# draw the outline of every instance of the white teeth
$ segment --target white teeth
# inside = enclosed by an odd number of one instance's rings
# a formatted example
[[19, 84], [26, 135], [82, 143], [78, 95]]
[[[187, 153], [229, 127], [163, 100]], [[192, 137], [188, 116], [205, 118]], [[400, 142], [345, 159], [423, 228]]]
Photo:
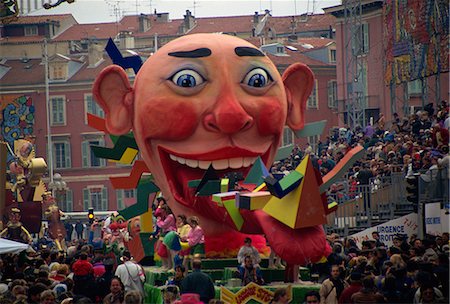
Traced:
[[192, 168], [199, 168], [204, 170], [208, 169], [211, 164], [215, 170], [223, 170], [229, 168], [234, 169], [238, 169], [244, 167], [248, 167], [254, 163], [257, 157], [239, 157], [228, 159], [223, 159], [211, 161], [194, 160], [190, 159], [186, 159], [169, 154], [170, 159], [184, 165], [186, 165]]
[[186, 159], [186, 165], [192, 168], [197, 168], [199, 164], [198, 160], [194, 160]]
[[243, 162], [243, 166], [246, 167], [251, 166], [249, 165], [253, 164], [256, 159], [255, 157], [244, 157]]
[[229, 167], [233, 169], [241, 168], [243, 165], [243, 158], [241, 157], [237, 157], [239, 158], [233, 158], [229, 159]]
[[216, 160], [212, 161], [213, 168], [217, 170], [222, 170], [228, 168], [229, 163], [227, 159], [223, 159], [221, 160]]
[[206, 170], [208, 169], [211, 164], [211, 161], [198, 161], [198, 164], [199, 168]]

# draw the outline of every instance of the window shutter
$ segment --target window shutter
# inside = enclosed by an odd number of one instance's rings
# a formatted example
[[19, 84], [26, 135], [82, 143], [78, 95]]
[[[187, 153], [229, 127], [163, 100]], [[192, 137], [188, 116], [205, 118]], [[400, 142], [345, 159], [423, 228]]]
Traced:
[[117, 206], [117, 210], [121, 210], [124, 209], [124, 194], [123, 196], [124, 190], [116, 190]]
[[89, 208], [91, 204], [90, 203], [90, 190], [86, 188], [84, 189], [83, 190], [83, 205], [84, 211], [88, 211], [88, 207]]
[[72, 190], [66, 190], [66, 211], [68, 212], [72, 212], [73, 210], [73, 194]]
[[85, 167], [89, 167], [89, 152], [90, 147], [89, 146], [89, 142], [87, 141], [83, 141], [82, 144], [82, 166]]
[[333, 108], [333, 91], [332, 93], [333, 89], [332, 82], [330, 82], [332, 81], [328, 82], [327, 86], [328, 98], [328, 106], [329, 108]]
[[369, 25], [370, 24], [366, 23], [362, 25], [363, 27], [363, 51], [364, 53], [368, 53], [369, 51]]
[[108, 190], [105, 186], [102, 190], [102, 195], [101, 199], [102, 211], [107, 211], [108, 209], [108, 200], [107, 195], [108, 197]]
[[71, 153], [70, 144], [69, 142], [65, 142], [64, 144], [65, 148], [64, 146], [65, 153], [64, 158], [65, 156], [65, 162], [66, 168], [71, 168]]
[[[106, 165], [106, 159], [104, 158], [99, 158], [100, 162], [100, 166], [103, 167], [107, 166]], [[99, 146], [105, 146], [105, 141], [103, 136], [99, 138]]]

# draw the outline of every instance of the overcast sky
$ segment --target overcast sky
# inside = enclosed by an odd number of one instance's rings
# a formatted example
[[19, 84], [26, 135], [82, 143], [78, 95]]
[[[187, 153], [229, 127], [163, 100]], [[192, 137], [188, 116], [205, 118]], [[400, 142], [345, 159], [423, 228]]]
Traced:
[[[340, 4], [342, 0], [292, 0], [288, 1], [284, 0], [274, 0], [270, 1], [256, 0], [183, 0], [179, 1], [165, 0], [75, 0], [73, 4], [63, 3], [57, 7], [48, 10], [42, 9], [35, 10], [31, 15], [38, 15], [71, 13], [79, 23], [112, 22], [124, 15], [132, 15], [138, 13], [152, 13], [155, 9], [159, 12], [169, 12], [170, 19], [178, 19], [182, 18], [188, 8], [196, 17], [250, 15], [257, 11], [263, 13], [265, 9], [271, 10], [273, 16], [286, 16], [308, 12], [323, 13], [322, 8]], [[56, 3], [58, 0], [45, 0], [45, 2]]]

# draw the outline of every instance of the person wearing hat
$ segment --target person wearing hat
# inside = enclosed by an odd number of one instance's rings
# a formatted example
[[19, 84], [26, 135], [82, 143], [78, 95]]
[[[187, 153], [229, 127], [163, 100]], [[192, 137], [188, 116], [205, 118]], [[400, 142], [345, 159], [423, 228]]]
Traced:
[[10, 211], [9, 217], [9, 221], [6, 228], [0, 233], [0, 237], [19, 242], [29, 244], [32, 242], [32, 238], [28, 230], [24, 227], [20, 221], [20, 209], [14, 207]]
[[132, 257], [129, 251], [125, 250], [122, 255], [121, 260], [124, 264], [119, 265], [116, 270], [115, 275], [119, 277], [123, 283], [125, 287], [125, 291], [136, 290], [140, 291], [143, 296], [144, 293], [143, 284], [145, 281], [145, 275], [143, 270], [141, 266], [133, 261], [132, 262]]

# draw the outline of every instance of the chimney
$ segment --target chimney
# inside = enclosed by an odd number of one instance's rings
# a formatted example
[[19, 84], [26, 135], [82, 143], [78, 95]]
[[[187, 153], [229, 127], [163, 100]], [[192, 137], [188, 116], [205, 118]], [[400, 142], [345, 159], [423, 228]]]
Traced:
[[144, 14], [140, 14], [140, 15], [138, 18], [139, 28], [139, 32], [144, 32], [148, 31], [151, 27], [151, 21], [149, 17], [148, 19], [148, 16]]
[[119, 34], [119, 39], [120, 49], [132, 49], [135, 47], [134, 38], [132, 35], [132, 32], [126, 31], [121, 31]]
[[253, 17], [253, 24], [256, 26], [259, 22], [259, 17], [260, 17], [258, 13], [259, 12], [255, 12], [254, 16]]
[[159, 13], [155, 14], [156, 17], [156, 21], [162, 23], [167, 23], [169, 20], [169, 13]]
[[95, 41], [89, 41], [88, 48], [88, 61], [89, 67], [94, 67], [98, 65], [99, 63], [103, 61], [103, 50], [104, 48]]
[[188, 9], [187, 11], [186, 9], [186, 15], [184, 15], [184, 33], [186, 33], [192, 29], [195, 25], [195, 18]]

